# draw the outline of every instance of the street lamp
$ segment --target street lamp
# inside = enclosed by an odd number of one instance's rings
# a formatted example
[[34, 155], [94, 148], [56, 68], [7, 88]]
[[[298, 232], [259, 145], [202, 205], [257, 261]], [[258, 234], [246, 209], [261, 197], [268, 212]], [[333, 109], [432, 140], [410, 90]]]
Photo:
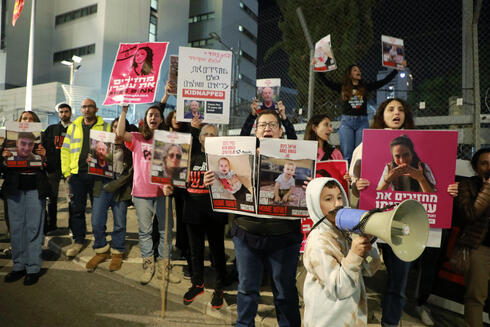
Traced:
[[71, 59], [71, 61], [65, 60], [61, 61], [61, 64], [68, 66], [70, 66], [70, 97], [69, 102], [70, 108], [72, 105], [72, 91], [74, 76], [75, 71], [77, 71], [81, 66], [82, 65], [77, 65], [75, 68], [75, 64], [78, 64], [82, 61], [82, 58], [78, 56], [74, 55], [73, 55]]

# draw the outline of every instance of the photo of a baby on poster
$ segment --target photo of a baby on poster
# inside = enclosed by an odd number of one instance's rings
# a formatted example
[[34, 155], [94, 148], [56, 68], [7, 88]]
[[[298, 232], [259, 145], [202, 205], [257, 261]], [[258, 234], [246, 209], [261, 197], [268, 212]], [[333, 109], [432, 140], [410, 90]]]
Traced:
[[454, 183], [457, 149], [457, 131], [397, 130], [369, 130], [364, 130], [361, 176], [370, 181], [370, 185], [361, 192], [359, 208], [368, 210], [399, 203], [406, 199], [414, 199], [422, 203], [428, 213], [430, 228], [451, 228], [451, 223], [453, 198], [447, 193], [447, 186]]

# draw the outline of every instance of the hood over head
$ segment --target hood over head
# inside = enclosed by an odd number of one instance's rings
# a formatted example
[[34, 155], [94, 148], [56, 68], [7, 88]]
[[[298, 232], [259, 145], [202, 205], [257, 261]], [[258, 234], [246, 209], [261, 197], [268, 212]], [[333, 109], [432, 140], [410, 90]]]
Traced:
[[[348, 203], [347, 196], [342, 186], [336, 179], [327, 177], [323, 177], [319, 178], [316, 178], [309, 182], [306, 191], [306, 201], [310, 219], [312, 219], [315, 225], [320, 219], [324, 217], [320, 205], [320, 196], [323, 189], [326, 183], [330, 181], [335, 181], [342, 193], [343, 199], [343, 203], [344, 207], [348, 207]], [[322, 221], [329, 225], [333, 225], [326, 219]]]

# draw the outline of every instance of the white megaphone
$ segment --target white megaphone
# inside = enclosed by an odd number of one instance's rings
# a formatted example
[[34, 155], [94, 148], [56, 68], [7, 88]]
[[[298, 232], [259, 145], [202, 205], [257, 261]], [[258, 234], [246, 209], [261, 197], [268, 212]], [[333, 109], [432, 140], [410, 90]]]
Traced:
[[375, 236], [386, 242], [390, 246], [397, 257], [403, 261], [410, 262], [418, 258], [422, 253], [425, 248], [428, 239], [429, 225], [427, 213], [421, 203], [415, 200], [410, 199], [402, 202], [393, 210], [389, 211], [375, 212], [366, 219], [362, 219], [370, 212], [366, 210], [350, 209], [341, 209], [337, 212], [335, 220], [336, 225], [339, 229], [348, 231], [358, 234], [367, 234]]

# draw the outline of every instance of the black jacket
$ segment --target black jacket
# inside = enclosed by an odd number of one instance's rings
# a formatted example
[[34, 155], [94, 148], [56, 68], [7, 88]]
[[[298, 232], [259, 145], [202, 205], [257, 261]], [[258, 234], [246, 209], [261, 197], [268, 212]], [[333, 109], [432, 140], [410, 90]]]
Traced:
[[61, 164], [60, 151], [63, 144], [64, 137], [67, 131], [68, 125], [65, 127], [59, 122], [58, 124], [54, 124], [47, 127], [42, 136], [42, 145], [46, 150], [47, 172], [52, 173], [57, 171], [61, 172]]

